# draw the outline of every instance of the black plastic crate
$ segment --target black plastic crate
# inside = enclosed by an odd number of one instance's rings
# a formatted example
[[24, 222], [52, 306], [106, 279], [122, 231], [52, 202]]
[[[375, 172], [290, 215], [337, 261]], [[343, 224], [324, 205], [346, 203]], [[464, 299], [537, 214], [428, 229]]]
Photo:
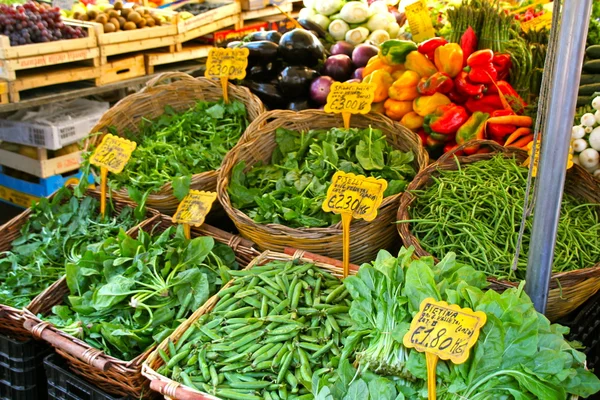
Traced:
[[57, 354], [51, 354], [44, 359], [44, 364], [48, 380], [47, 385], [48, 395], [48, 399], [67, 400], [128, 400], [128, 397], [114, 397], [108, 394], [77, 376], [69, 370], [65, 363]]
[[568, 340], [581, 342], [586, 347], [582, 351], [587, 355], [587, 367], [594, 370], [595, 374], [600, 376], [600, 292], [598, 292], [581, 307], [568, 317], [565, 321], [561, 321], [561, 324], [568, 326], [571, 330], [568, 336]]
[[43, 364], [44, 357], [51, 352], [51, 348], [44, 343], [33, 340], [21, 342], [0, 334], [0, 399], [5, 400], [33, 399], [44, 398], [46, 391], [46, 379]]

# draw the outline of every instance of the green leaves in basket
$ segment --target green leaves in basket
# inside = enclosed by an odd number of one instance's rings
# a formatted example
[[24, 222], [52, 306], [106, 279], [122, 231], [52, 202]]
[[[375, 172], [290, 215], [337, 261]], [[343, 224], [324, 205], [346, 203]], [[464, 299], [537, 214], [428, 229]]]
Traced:
[[76, 197], [69, 188], [61, 188], [51, 200], [43, 198], [32, 207], [30, 217], [20, 230], [20, 236], [12, 242], [10, 251], [0, 253], [0, 303], [18, 308], [24, 307], [36, 296], [65, 274], [65, 262], [76, 262], [83, 254], [87, 245], [102, 240], [115, 234], [121, 229], [128, 229], [134, 226], [144, 218], [144, 213], [137, 217], [129, 206], [117, 213], [112, 202], [108, 200], [106, 217], [102, 218], [99, 212], [100, 206], [99, 201], [92, 197]]
[[149, 234], [141, 230], [136, 240], [122, 231], [115, 236], [89, 247], [80, 259], [67, 265], [67, 283], [70, 291], [66, 304], [52, 308], [54, 314], [44, 317], [58, 328], [83, 340], [108, 354], [123, 360], [130, 360], [167, 335], [230, 279], [229, 270], [237, 267], [233, 250], [224, 244], [216, 243], [212, 237], [198, 237], [190, 240], [185, 238], [182, 226], [169, 228], [159, 234]]
[[243, 161], [234, 166], [228, 190], [233, 206], [244, 212], [257, 223], [274, 223], [292, 227], [325, 227], [339, 222], [341, 216], [322, 211], [321, 206], [334, 173], [339, 170], [388, 180], [388, 188], [383, 196], [393, 195], [402, 192], [409, 181], [415, 174], [412, 164], [415, 155], [411, 152], [404, 153], [391, 147], [380, 130], [371, 128], [361, 129], [349, 129], [335, 128], [328, 130], [314, 130], [307, 132], [297, 132], [280, 128], [275, 131], [276, 147], [273, 152], [269, 165], [256, 164], [245, 173], [246, 166]]

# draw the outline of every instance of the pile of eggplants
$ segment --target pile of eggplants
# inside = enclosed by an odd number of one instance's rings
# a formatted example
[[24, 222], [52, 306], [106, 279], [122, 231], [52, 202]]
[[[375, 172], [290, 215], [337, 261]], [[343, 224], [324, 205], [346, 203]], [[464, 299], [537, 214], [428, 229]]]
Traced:
[[228, 43], [228, 47], [248, 48], [249, 52], [248, 65], [245, 79], [240, 82], [261, 99], [269, 109], [287, 109], [297, 111], [312, 108], [322, 108], [325, 104], [331, 85], [336, 81], [360, 81], [362, 77], [362, 69], [370, 57], [377, 54], [378, 48], [368, 43], [355, 47], [345, 42], [335, 43], [326, 31], [311, 21], [300, 19], [298, 22], [306, 29], [298, 28], [282, 34], [277, 31], [261, 31], [252, 33], [239, 42]]

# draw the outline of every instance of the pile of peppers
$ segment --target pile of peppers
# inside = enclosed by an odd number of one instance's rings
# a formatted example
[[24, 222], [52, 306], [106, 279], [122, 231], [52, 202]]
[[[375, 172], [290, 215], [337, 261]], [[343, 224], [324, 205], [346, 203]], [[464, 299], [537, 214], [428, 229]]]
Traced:
[[[463, 36], [460, 43], [449, 43], [442, 37], [432, 38], [417, 45], [413, 41], [389, 40], [381, 44], [380, 53], [371, 59], [363, 72], [363, 80], [376, 84], [374, 111], [383, 113], [418, 133], [433, 158], [469, 141], [479, 139], [492, 139], [503, 146], [510, 137], [513, 142], [517, 139], [511, 136], [520, 127], [508, 124], [509, 118], [495, 118], [522, 115], [527, 105], [506, 80], [512, 65], [510, 54], [496, 53], [489, 49], [477, 51], [477, 37], [470, 27]], [[465, 147], [464, 153], [471, 154], [482, 151], [475, 146]], [[518, 133], [532, 133], [522, 128]], [[522, 140], [517, 142], [525, 147], [526, 143]], [[502, 123], [491, 123], [498, 120]]]

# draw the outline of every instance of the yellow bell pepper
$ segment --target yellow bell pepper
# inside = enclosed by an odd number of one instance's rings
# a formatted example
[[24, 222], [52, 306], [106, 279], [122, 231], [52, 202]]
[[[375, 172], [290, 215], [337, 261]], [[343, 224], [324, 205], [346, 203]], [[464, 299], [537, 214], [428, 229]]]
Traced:
[[392, 99], [387, 99], [384, 104], [385, 112], [386, 115], [393, 120], [399, 121], [407, 114], [412, 111], [412, 107], [413, 105], [411, 101], [400, 101]]
[[376, 103], [372, 103], [370, 112], [373, 113], [385, 114], [384, 102], [380, 102]]
[[448, 74], [451, 78], [455, 78], [459, 74], [463, 67], [463, 52], [459, 44], [453, 43], [448, 43], [435, 49], [434, 57], [435, 65], [439, 71]]
[[363, 83], [372, 83], [376, 85], [374, 98], [372, 102], [379, 102], [383, 101], [388, 98], [388, 91], [394, 81], [391, 75], [388, 71], [384, 70], [376, 70], [363, 79]]
[[401, 66], [401, 69], [394, 70], [391, 74], [394, 79], [395, 80], [399, 79], [406, 71], [407, 70], [403, 67], [405, 66]]
[[423, 54], [417, 51], [413, 51], [406, 56], [405, 69], [413, 71], [417, 73], [422, 77], [426, 78], [438, 72], [434, 64]]
[[387, 71], [391, 74], [397, 71], [404, 71], [405, 69], [404, 64], [391, 66], [385, 63], [385, 61], [376, 55], [372, 57], [364, 68], [362, 74], [363, 79], [369, 75], [373, 72], [377, 70], [383, 70]]
[[432, 113], [436, 110], [438, 106], [445, 105], [451, 103], [450, 99], [446, 96], [440, 93], [436, 93], [431, 96], [423, 96], [416, 98], [413, 102], [413, 108], [416, 113], [421, 116], [424, 117]]
[[417, 90], [417, 86], [420, 80], [420, 76], [414, 71], [407, 70], [393, 83], [388, 92], [389, 97], [395, 100], [406, 101], [413, 100], [419, 96]]
[[411, 111], [403, 116], [400, 122], [403, 125], [409, 129], [413, 131], [417, 131], [419, 129], [423, 127], [424, 122], [424, 118], [413, 111]]

